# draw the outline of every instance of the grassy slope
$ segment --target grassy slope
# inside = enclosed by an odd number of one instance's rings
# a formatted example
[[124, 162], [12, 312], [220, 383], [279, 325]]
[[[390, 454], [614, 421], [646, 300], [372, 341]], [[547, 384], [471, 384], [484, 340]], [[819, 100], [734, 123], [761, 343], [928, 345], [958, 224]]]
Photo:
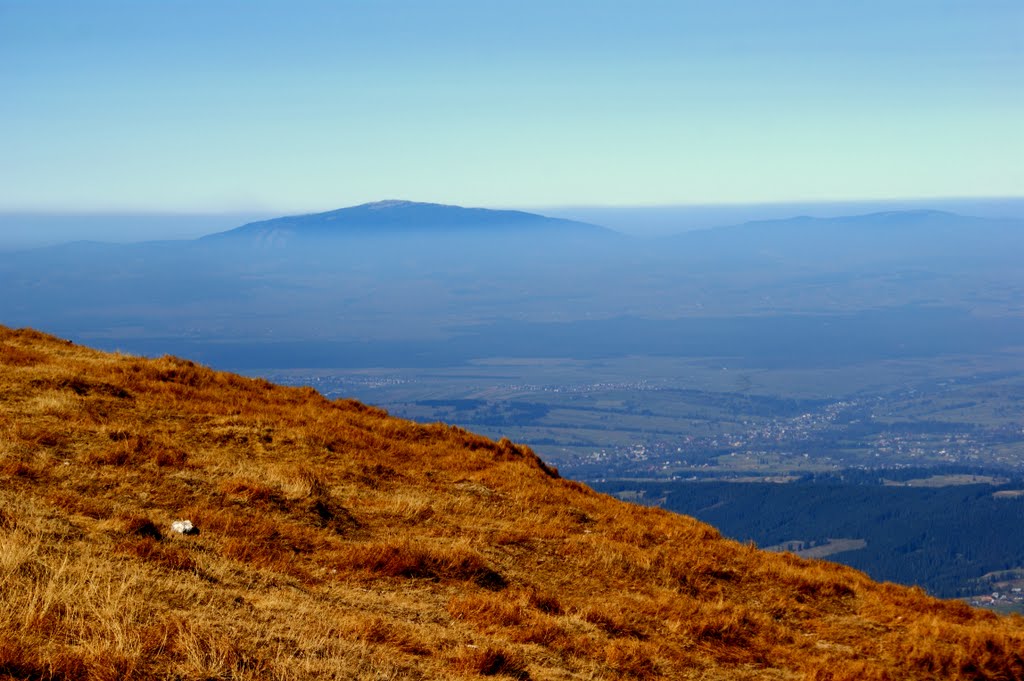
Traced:
[[[353, 402], [327, 400], [311, 389], [286, 388], [213, 371], [173, 358], [149, 360], [90, 351], [33, 331], [0, 331], [0, 678], [457, 678], [488, 674], [537, 679], [801, 679], [1024, 678], [1024, 622], [929, 598], [922, 591], [872, 582], [861, 573], [836, 565], [763, 552], [719, 537], [715, 529], [689, 518], [619, 502], [553, 474], [527, 449], [442, 425], [418, 425]], [[189, 517], [202, 532], [196, 536], [170, 535], [169, 524]]]

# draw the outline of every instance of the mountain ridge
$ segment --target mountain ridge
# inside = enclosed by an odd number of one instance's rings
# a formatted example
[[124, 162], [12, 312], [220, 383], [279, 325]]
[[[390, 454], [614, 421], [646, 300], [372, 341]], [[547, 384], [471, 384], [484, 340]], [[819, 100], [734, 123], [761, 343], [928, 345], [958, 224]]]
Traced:
[[744, 262], [813, 264], [832, 263], [839, 265], [873, 263], [946, 262], [970, 258], [1005, 264], [1024, 247], [1024, 220], [983, 218], [936, 210], [914, 209], [832, 217], [795, 216], [790, 218], [750, 221], [738, 224], [690, 231], [661, 238], [658, 242], [665, 249], [695, 260], [731, 259]]
[[[852, 569], [723, 540], [716, 529], [687, 517], [617, 501], [559, 476], [527, 447], [491, 440], [445, 424], [418, 425], [350, 400], [328, 400], [310, 388], [288, 388], [213, 370], [174, 357], [148, 359], [93, 351], [36, 331], [0, 329], [0, 616], [12, 625], [0, 629], [0, 676], [7, 678], [477, 678], [481, 675], [523, 679], [853, 679], [1020, 678], [1024, 673], [1024, 621], [930, 598], [918, 589], [876, 583]], [[170, 531], [172, 521], [190, 519], [200, 532], [186, 537]]]
[[832, 229], [848, 228], [859, 229], [907, 229], [955, 226], [962, 228], [966, 225], [988, 227], [997, 227], [1011, 225], [1021, 225], [1024, 221], [1010, 218], [1003, 219], [968, 215], [948, 211], [928, 209], [910, 209], [870, 212], [828, 217], [801, 214], [788, 217], [756, 220], [692, 230], [662, 237], [667, 240], [678, 240], [749, 231], [762, 230], [767, 233], [773, 229], [815, 226], [819, 228]]
[[339, 238], [360, 236], [422, 235], [435, 236], [441, 234], [470, 235], [481, 233], [492, 235], [508, 233], [520, 234], [525, 233], [549, 236], [555, 234], [594, 235], [612, 235], [612, 231], [596, 225], [516, 210], [500, 210], [391, 199], [367, 203], [323, 212], [279, 217], [246, 224], [233, 229], [205, 236], [199, 241], [220, 241], [250, 238], [265, 245], [283, 245], [290, 242], [315, 238]]

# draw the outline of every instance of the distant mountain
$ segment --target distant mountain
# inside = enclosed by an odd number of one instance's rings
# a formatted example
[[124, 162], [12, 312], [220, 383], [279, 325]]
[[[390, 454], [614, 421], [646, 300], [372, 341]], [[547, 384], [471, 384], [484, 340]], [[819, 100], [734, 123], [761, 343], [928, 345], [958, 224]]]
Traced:
[[393, 200], [386, 200], [320, 213], [284, 217], [250, 223], [234, 229], [204, 237], [203, 241], [246, 240], [269, 246], [285, 245], [297, 242], [330, 238], [393, 236], [435, 236], [440, 234], [493, 236], [525, 233], [550, 236], [575, 236], [612, 235], [611, 231], [595, 225], [519, 211], [472, 208], [440, 204]]
[[[650, 353], [690, 357], [727, 353], [748, 363], [785, 362], [819, 365], [825, 348], [835, 356], [851, 346], [836, 341], [837, 315], [852, 324], [867, 322], [865, 335], [840, 335], [839, 340], [860, 339], [847, 357], [934, 356], [936, 350], [981, 353], [1020, 342], [1016, 324], [1024, 289], [1019, 259], [1024, 250], [1024, 222], [979, 219], [932, 211], [899, 212], [826, 219], [803, 217], [688, 233], [672, 239], [635, 239], [596, 226], [515, 211], [497, 211], [405, 202], [383, 202], [318, 214], [257, 222], [202, 240], [124, 244], [75, 243], [0, 256], [0, 323], [53, 328], [75, 339], [102, 339], [108, 348], [150, 353], [199, 351], [226, 366], [256, 366], [254, 358], [274, 358], [259, 368], [304, 361], [323, 366], [411, 366], [454, 364], [482, 357], [522, 357], [528, 347], [539, 356], [588, 358]], [[995, 318], [981, 349], [958, 332], [965, 315], [981, 311]], [[927, 328], [918, 314], [895, 326], [886, 315], [910, 306], [952, 309]], [[820, 331], [812, 316], [830, 314], [830, 332]], [[266, 352], [261, 343], [293, 343]]]
[[836, 263], [847, 262], [899, 261], [932, 259], [995, 258], [1017, 257], [1024, 249], [1024, 220], [981, 218], [934, 210], [883, 211], [864, 215], [824, 218], [800, 216], [782, 220], [755, 221], [733, 226], [686, 232], [664, 240], [664, 244], [697, 259], [756, 259], [762, 261], [810, 261], [828, 259]]
[[783, 234], [796, 236], [842, 232], [853, 234], [871, 234], [875, 236], [892, 236], [920, 231], [935, 232], [951, 232], [978, 225], [998, 225], [1005, 221], [962, 215], [945, 211], [929, 210], [906, 210], [902, 211], [888, 211], [857, 215], [821, 218], [803, 215], [782, 219], [752, 221], [732, 226], [690, 232], [681, 236], [708, 235], [714, 233], [720, 235], [728, 234], [750, 236], [757, 234], [766, 237], [776, 237]]

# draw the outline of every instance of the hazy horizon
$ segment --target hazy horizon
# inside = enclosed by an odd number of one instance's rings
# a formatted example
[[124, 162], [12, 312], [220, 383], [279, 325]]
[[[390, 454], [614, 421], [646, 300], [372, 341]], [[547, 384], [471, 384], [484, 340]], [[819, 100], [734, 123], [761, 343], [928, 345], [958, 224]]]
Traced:
[[[473, 206], [486, 208], [519, 210], [596, 224], [631, 236], [652, 237], [744, 223], [749, 221], [782, 219], [803, 215], [826, 218], [891, 210], [940, 210], [987, 218], [1024, 218], [1024, 198], [1012, 197], [986, 198], [902, 199], [846, 201], [620, 206], [596, 205], [559, 206]], [[321, 208], [292, 211], [260, 211], [175, 213], [153, 212], [0, 212], [0, 250], [43, 247], [75, 241], [97, 241], [123, 243], [157, 240], [194, 239], [262, 219], [321, 212]]]

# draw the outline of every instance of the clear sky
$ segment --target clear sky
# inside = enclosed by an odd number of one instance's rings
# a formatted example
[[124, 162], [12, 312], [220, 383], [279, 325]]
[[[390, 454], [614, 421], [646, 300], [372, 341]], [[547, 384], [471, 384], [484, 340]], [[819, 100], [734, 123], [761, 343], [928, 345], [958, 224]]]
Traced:
[[152, 0], [0, 0], [0, 211], [315, 211], [390, 197], [485, 206], [670, 204], [1024, 195], [1024, 3], [1019, 0], [702, 1], [364, 0]]

